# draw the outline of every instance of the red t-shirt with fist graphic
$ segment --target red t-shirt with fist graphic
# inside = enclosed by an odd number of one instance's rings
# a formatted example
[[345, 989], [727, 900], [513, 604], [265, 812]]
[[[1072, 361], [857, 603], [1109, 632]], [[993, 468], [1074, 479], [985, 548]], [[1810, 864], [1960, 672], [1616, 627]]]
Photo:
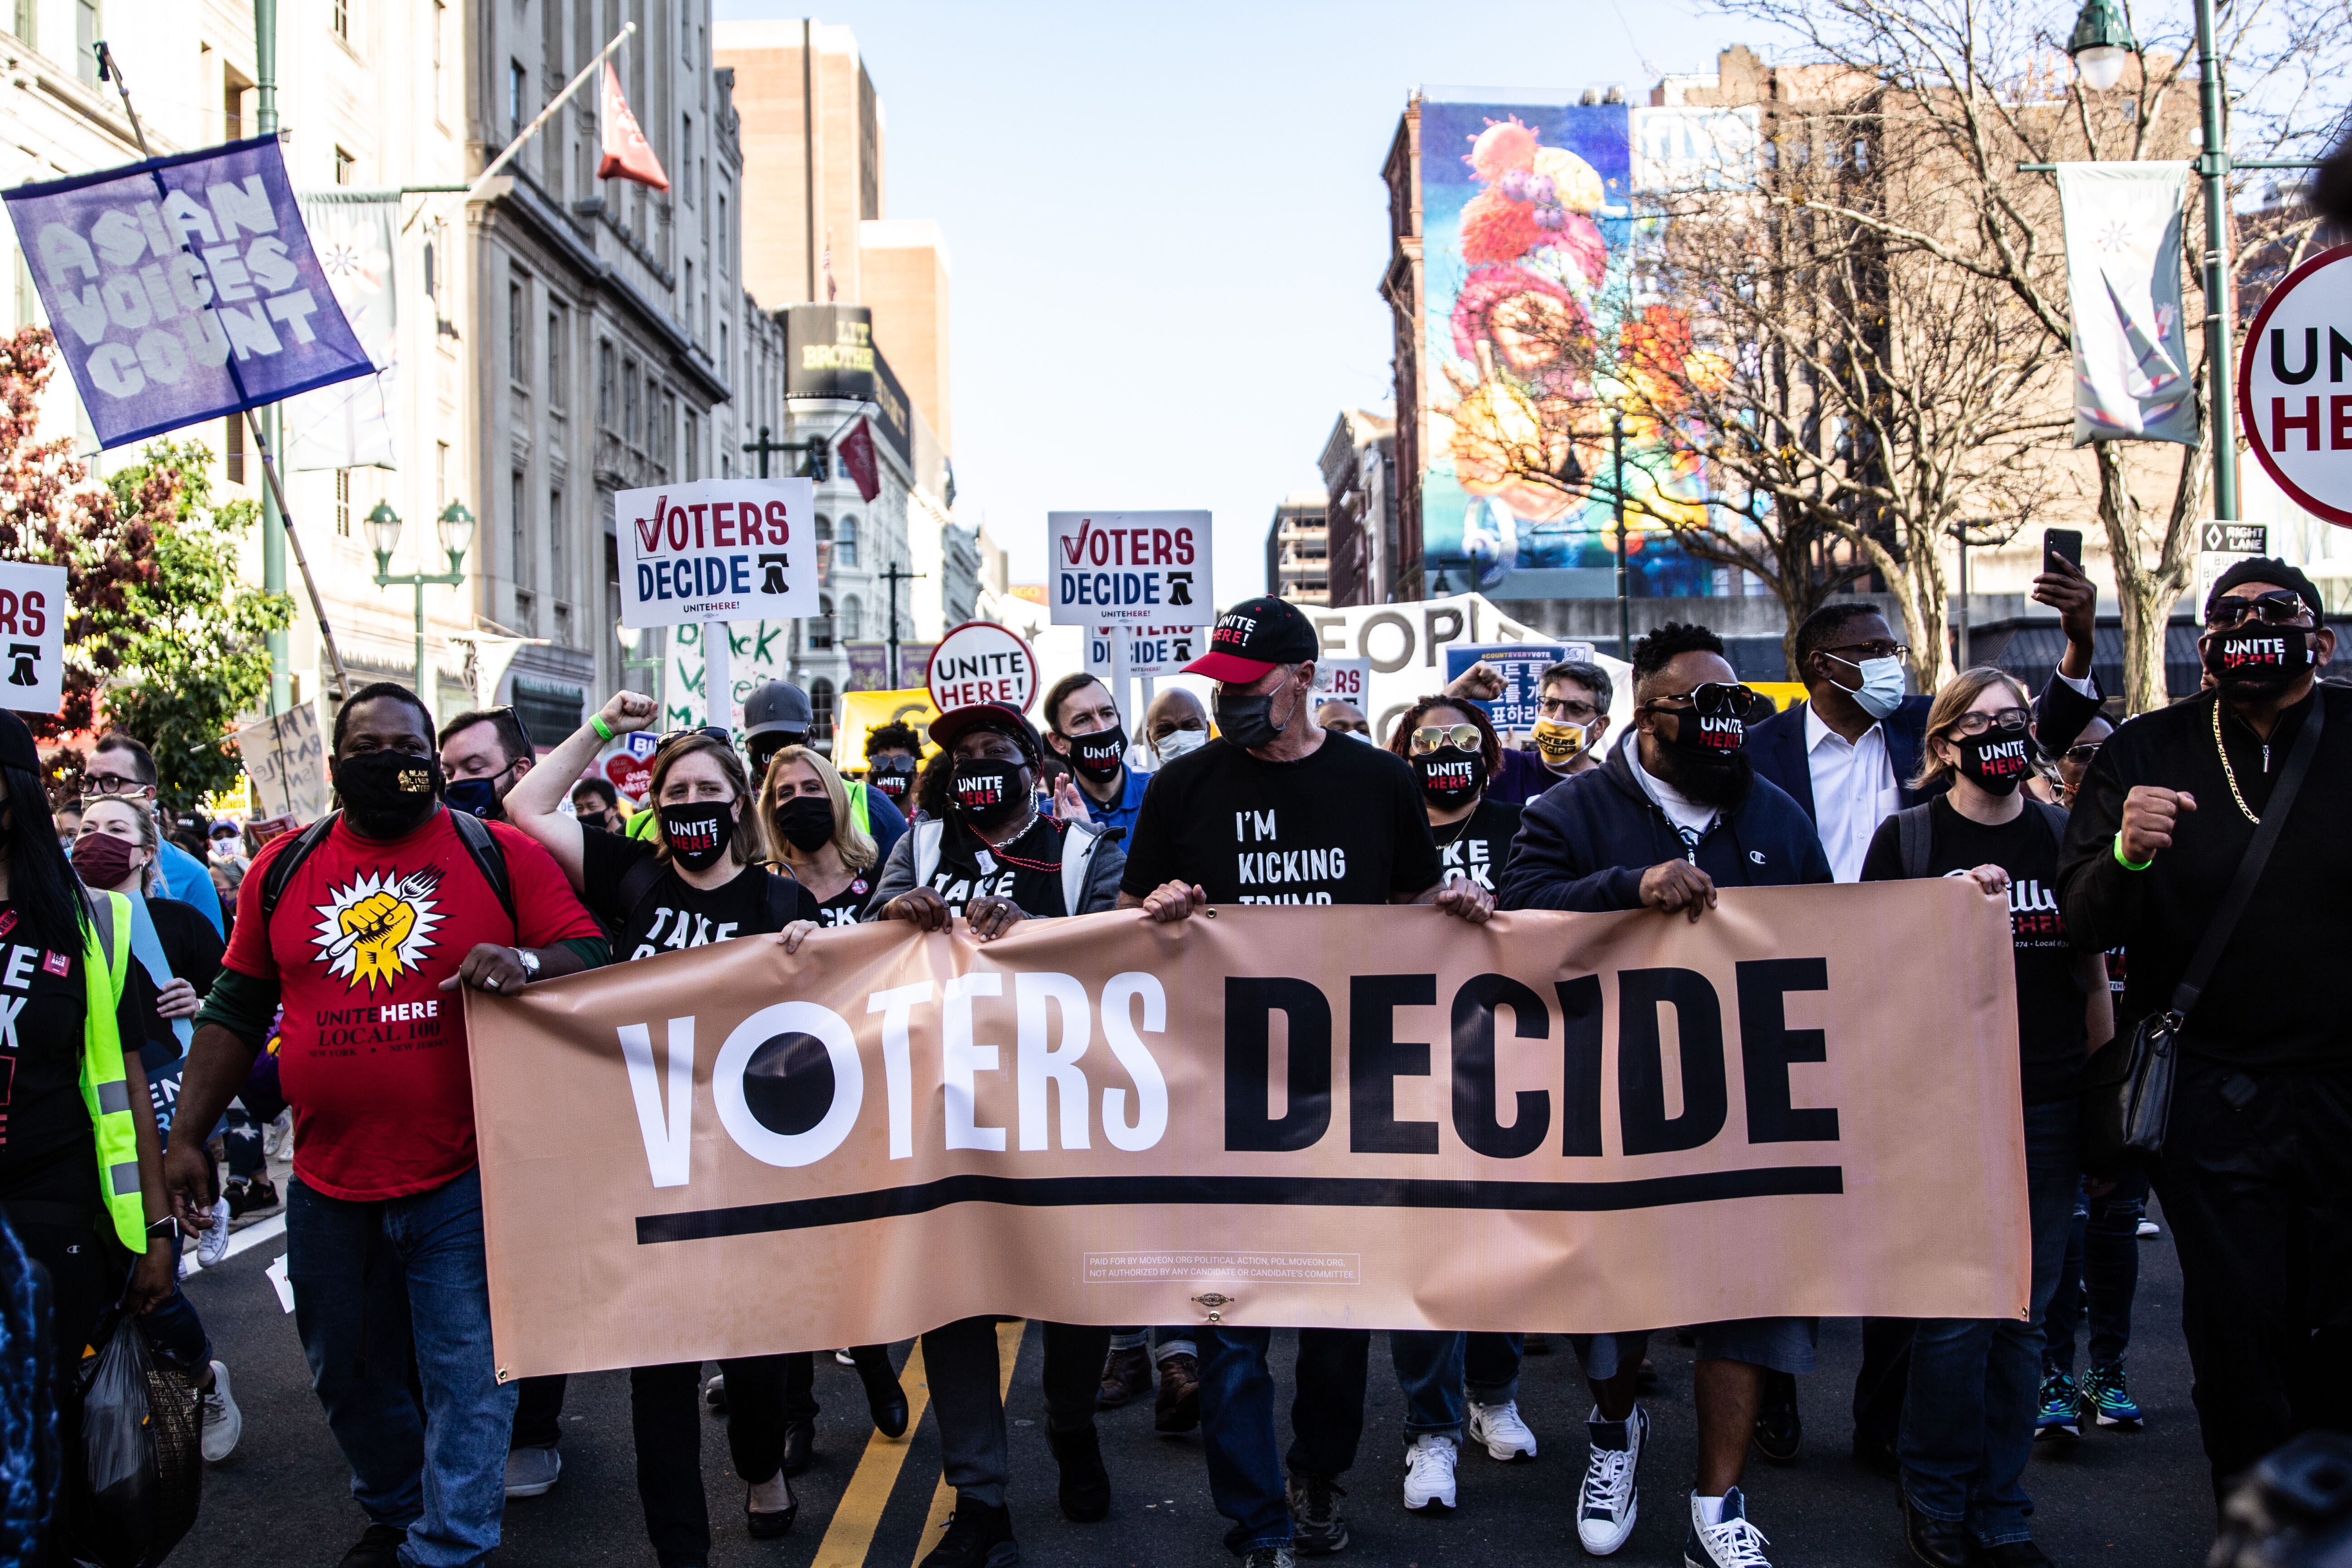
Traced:
[[426, 1192], [472, 1169], [478, 1159], [461, 994], [439, 989], [477, 943], [540, 948], [602, 934], [545, 849], [509, 826], [489, 824], [505, 858], [520, 931], [516, 930], [444, 810], [403, 839], [382, 841], [358, 838], [341, 820], [289, 880], [265, 932], [259, 902], [270, 864], [299, 837], [286, 834], [260, 849], [242, 887], [226, 967], [253, 978], [279, 982], [282, 1004], [279, 1080], [295, 1119], [294, 1174], [312, 1190], [341, 1200], [376, 1201]]

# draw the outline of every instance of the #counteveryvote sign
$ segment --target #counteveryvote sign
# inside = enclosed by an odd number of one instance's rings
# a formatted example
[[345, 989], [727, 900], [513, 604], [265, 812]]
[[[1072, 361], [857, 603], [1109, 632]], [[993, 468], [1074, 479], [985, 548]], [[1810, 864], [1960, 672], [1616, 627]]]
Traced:
[[1590, 663], [1595, 651], [1590, 643], [1539, 645], [1527, 644], [1456, 647], [1446, 648], [1446, 677], [1449, 684], [1476, 663], [1484, 663], [1499, 673], [1505, 683], [1504, 691], [1495, 699], [1477, 702], [1498, 730], [1530, 730], [1538, 719], [1539, 684], [1543, 669], [1570, 659]]
[[1039, 692], [1039, 670], [1035, 655], [1024, 637], [998, 623], [974, 621], [954, 627], [934, 648], [927, 673], [927, 685], [933, 705], [941, 711], [981, 703], [1000, 703], [1025, 712], [1034, 703]]
[[1054, 625], [1108, 626], [1210, 626], [1215, 618], [1210, 513], [1204, 510], [1049, 513], [1047, 599]]
[[62, 699], [64, 622], [68, 607], [68, 572], [62, 566], [0, 562], [0, 705], [17, 712], [54, 714]]
[[747, 621], [803, 617], [820, 613], [811, 482], [806, 479], [745, 479], [704, 480], [618, 492], [614, 503], [622, 561], [622, 625], [640, 628], [711, 620]]
[[287, 176], [277, 136], [272, 135], [59, 180], [20, 185], [5, 193], [10, 216], [57, 342], [102, 446], [110, 447], [370, 374], [374, 368], [346, 319], [312, 247]]
[[2239, 383], [2240, 411], [2246, 438], [2258, 460], [2290, 498], [2311, 513], [2340, 525], [2352, 526], [2352, 246], [2338, 246], [2305, 261], [2276, 287], [2258, 311], [2242, 350]]

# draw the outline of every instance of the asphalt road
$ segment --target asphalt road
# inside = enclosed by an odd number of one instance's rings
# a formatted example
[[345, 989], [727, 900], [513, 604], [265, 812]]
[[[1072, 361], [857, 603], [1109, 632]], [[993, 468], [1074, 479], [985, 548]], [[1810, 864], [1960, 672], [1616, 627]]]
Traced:
[[[239, 1451], [210, 1473], [200, 1520], [171, 1560], [185, 1568], [331, 1568], [365, 1524], [309, 1385], [299, 1341], [263, 1270], [284, 1248], [278, 1238], [255, 1246], [186, 1283], [232, 1375], [246, 1422]], [[2150, 1424], [2137, 1436], [2095, 1432], [2064, 1450], [2038, 1449], [2027, 1481], [2037, 1500], [2036, 1537], [2062, 1567], [2196, 1568], [2210, 1538], [2211, 1509], [2178, 1325], [2179, 1280], [2168, 1237], [2145, 1243], [2130, 1373]], [[1573, 1510], [1588, 1395], [1567, 1348], [1526, 1361], [1520, 1404], [1543, 1448], [1536, 1463], [1504, 1467], [1472, 1450], [1460, 1462], [1460, 1510], [1446, 1520], [1406, 1515], [1401, 1507], [1401, 1399], [1376, 1342], [1363, 1447], [1345, 1485], [1354, 1542], [1341, 1560], [1411, 1568], [1576, 1563]], [[873, 1436], [855, 1373], [820, 1356], [817, 1459], [794, 1484], [803, 1507], [793, 1531], [779, 1542], [751, 1542], [736, 1521], [744, 1491], [729, 1468], [723, 1433], [707, 1419], [702, 1457], [715, 1532], [713, 1568], [909, 1568], [937, 1538], [930, 1521], [940, 1504], [937, 1430], [927, 1414], [902, 1444]], [[1008, 1402], [1015, 1467], [1010, 1502], [1027, 1563], [1165, 1568], [1227, 1563], [1196, 1436], [1156, 1437], [1147, 1402], [1100, 1417], [1116, 1501], [1108, 1520], [1084, 1527], [1063, 1521], [1055, 1504], [1055, 1468], [1045, 1444], [1034, 1326], [1024, 1335]], [[1751, 1516], [1770, 1538], [1776, 1568], [1904, 1563], [1893, 1485], [1851, 1460], [1846, 1411], [1860, 1344], [1854, 1323], [1823, 1324], [1822, 1371], [1801, 1382], [1807, 1448], [1791, 1468], [1750, 1464]], [[554, 1491], [509, 1507], [502, 1568], [571, 1568], [652, 1563], [635, 1491], [625, 1373], [573, 1377], [564, 1410], [563, 1477]], [[1616, 1562], [1645, 1568], [1679, 1565], [1684, 1501], [1694, 1462], [1690, 1353], [1662, 1333], [1653, 1343], [1661, 1384], [1650, 1396], [1654, 1431], [1643, 1468], [1643, 1521]], [[1276, 1366], [1286, 1384], [1290, 1349], [1277, 1341]]]

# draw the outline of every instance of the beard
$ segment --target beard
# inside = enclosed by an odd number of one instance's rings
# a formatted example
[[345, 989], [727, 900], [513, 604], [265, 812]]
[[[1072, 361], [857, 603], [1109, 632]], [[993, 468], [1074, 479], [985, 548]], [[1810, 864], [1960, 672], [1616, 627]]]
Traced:
[[2217, 678], [2217, 686], [2224, 700], [2235, 706], [2271, 703], [2282, 699], [2302, 679], [2304, 671], [2289, 675], [2273, 675], [2256, 678]]
[[1721, 755], [1700, 756], [1673, 745], [1662, 744], [1657, 747], [1656, 776], [1690, 800], [1727, 811], [1735, 810], [1745, 801], [1752, 786], [1754, 773], [1753, 759], [1743, 750]]

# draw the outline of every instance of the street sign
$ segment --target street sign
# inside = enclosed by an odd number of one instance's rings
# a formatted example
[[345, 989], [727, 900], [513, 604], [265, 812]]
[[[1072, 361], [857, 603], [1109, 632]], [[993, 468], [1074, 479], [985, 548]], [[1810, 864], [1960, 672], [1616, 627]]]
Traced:
[[934, 706], [941, 711], [983, 702], [999, 702], [1026, 712], [1040, 693], [1037, 658], [1025, 639], [999, 623], [973, 621], [959, 626], [943, 637], [932, 652], [927, 673], [927, 686]]
[[2305, 261], [2274, 289], [2257, 313], [2242, 352], [2238, 390], [2241, 424], [2253, 454], [2286, 494], [2306, 510], [2336, 524], [2352, 526], [2352, 246], [2338, 246]]
[[2192, 609], [2200, 617], [2215, 581], [2236, 562], [2269, 555], [2266, 524], [2208, 521], [2197, 524], [2198, 549], [2195, 557]]
[[62, 703], [64, 625], [68, 609], [68, 572], [63, 566], [0, 562], [0, 671], [1, 706], [18, 712], [55, 714]]
[[1215, 620], [1210, 513], [1204, 510], [1049, 513], [1047, 598], [1053, 624], [1093, 627], [1108, 625], [1209, 626]]
[[700, 622], [797, 618], [819, 614], [818, 563], [814, 540], [813, 485], [808, 479], [728, 479], [621, 491], [614, 498], [616, 529], [622, 552], [621, 619], [625, 626], [640, 628]]
[[1317, 704], [1333, 701], [1347, 702], [1368, 713], [1372, 660], [1369, 658], [1320, 658], [1317, 660], [1312, 694]]

